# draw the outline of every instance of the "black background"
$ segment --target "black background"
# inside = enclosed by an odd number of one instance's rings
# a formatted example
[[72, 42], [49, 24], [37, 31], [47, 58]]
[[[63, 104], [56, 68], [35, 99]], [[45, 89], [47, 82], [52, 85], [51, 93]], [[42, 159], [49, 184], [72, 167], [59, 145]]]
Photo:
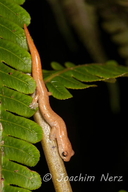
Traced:
[[[51, 97], [50, 100], [52, 106], [55, 111], [62, 116], [66, 123], [67, 124], [69, 136], [73, 146], [75, 153], [70, 162], [66, 163], [65, 164], [69, 176], [90, 175], [95, 175], [95, 182], [71, 182], [73, 192], [86, 192], [84, 191], [93, 192], [116, 192], [121, 189], [128, 190], [127, 180], [128, 178], [128, 141], [127, 134], [128, 136], [127, 125], [128, 93], [127, 88], [128, 82], [128, 78], [119, 78], [117, 82], [118, 82], [120, 97], [120, 111], [116, 113], [113, 113], [110, 106], [110, 97], [107, 84], [102, 82], [97, 83], [98, 87], [84, 90], [70, 90], [74, 97], [68, 100], [62, 101], [57, 100]], [[75, 52], [71, 52], [59, 31], [51, 9], [49, 5], [46, 1], [26, 0], [26, 3], [22, 6], [30, 13], [32, 20], [29, 29], [36, 45], [39, 51], [44, 69], [51, 69], [50, 64], [52, 61], [56, 61], [62, 64], [67, 61], [70, 61], [76, 64], [92, 63], [94, 61], [87, 52], [83, 45], [79, 40], [74, 31], [73, 32], [79, 49]], [[109, 35], [102, 31], [103, 40], [104, 46], [107, 52], [109, 59], [115, 59], [122, 65], [124, 61], [118, 55], [116, 49], [118, 48], [109, 40]], [[42, 178], [49, 171], [43, 153], [41, 150], [41, 159], [37, 166], [33, 169], [40, 173]], [[100, 176], [108, 173], [114, 176], [123, 175], [123, 182], [100, 182]], [[51, 180], [48, 182], [42, 182], [42, 187], [36, 191], [50, 192], [55, 191]], [[36, 144], [40, 151], [41, 149], [40, 144]]]

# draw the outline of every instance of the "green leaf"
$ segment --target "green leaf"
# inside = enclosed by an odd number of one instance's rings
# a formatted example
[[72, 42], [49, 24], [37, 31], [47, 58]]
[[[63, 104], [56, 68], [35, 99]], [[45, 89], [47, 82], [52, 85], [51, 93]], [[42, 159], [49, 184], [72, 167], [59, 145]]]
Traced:
[[53, 96], [56, 98], [62, 99], [66, 98], [67, 99], [72, 97], [72, 96], [68, 90], [63, 86], [64, 85], [60, 83], [55, 81], [53, 81], [49, 83], [48, 81], [47, 86], [49, 90], [50, 93], [51, 91], [52, 95]]
[[25, 95], [21, 93], [10, 89], [5, 87], [2, 87], [0, 90], [0, 100], [2, 103], [2, 108], [9, 111], [25, 117], [31, 117], [36, 111], [36, 110], [29, 107], [32, 102], [32, 97], [31, 97], [27, 95]]
[[76, 65], [71, 62], [65, 62], [65, 67], [69, 68], [70, 67], [74, 67]]
[[2, 146], [2, 148], [4, 152], [4, 156], [8, 158], [10, 160], [12, 160], [28, 166], [34, 166], [38, 163], [40, 155], [39, 152], [35, 146], [25, 141], [14, 138], [9, 136], [5, 136], [5, 133], [3, 137], [4, 143]]
[[27, 141], [31, 143], [35, 143], [39, 142], [42, 138], [42, 129], [38, 124], [33, 121], [30, 120], [23, 117], [20, 117], [12, 114], [8, 112], [1, 109], [0, 121], [2, 124], [4, 130], [4, 134], [16, 137], [17, 138]]
[[25, 72], [26, 72], [30, 73], [31, 71], [31, 58], [29, 53], [25, 50], [19, 46], [15, 44], [10, 42], [7, 40], [0, 39], [0, 61], [3, 61], [12, 67], [22, 71]]
[[24, 0], [8, 0], [10, 1], [18, 4], [21, 5], [26, 1]]
[[12, 21], [22, 27], [23, 27], [24, 23], [28, 24], [26, 25], [30, 24], [30, 16], [26, 11], [26, 10], [22, 8], [22, 7], [15, 3], [11, 1], [7, 0], [0, 0], [0, 15], [6, 18], [7, 19]]
[[23, 93], [28, 94], [30, 94], [34, 92], [36, 87], [36, 84], [32, 77], [28, 75], [13, 69], [4, 64], [0, 62], [0, 80], [2, 84], [2, 86], [6, 86], [16, 90]]
[[33, 190], [34, 190], [40, 187], [41, 183], [41, 179], [39, 175], [39, 174], [35, 173], [37, 172], [32, 171], [26, 167], [22, 165], [20, 165], [16, 163], [9, 161], [7, 158], [3, 157], [2, 174], [3, 175], [2, 178], [4, 178], [5, 183], [5, 185], [7, 180], [9, 185], [10, 184], [22, 187], [26, 189]]
[[121, 190], [118, 192], [128, 192], [125, 190]]
[[2, 172], [2, 191], [7, 192], [18, 192], [31, 192], [31, 190], [35, 190], [41, 186], [41, 179], [38, 173], [30, 170], [26, 167], [17, 163], [23, 164], [29, 166], [35, 166], [39, 160], [40, 156], [38, 149], [31, 143], [39, 142], [42, 138], [42, 129], [39, 125], [32, 121], [23, 117], [31, 117], [36, 111], [36, 109], [31, 109], [30, 106], [31, 105], [33, 98], [25, 94], [31, 94], [35, 92], [36, 84], [32, 77], [23, 72], [31, 73], [31, 55], [27, 52], [28, 48], [24, 31], [22, 28], [24, 23], [29, 24], [30, 22], [30, 17], [28, 13], [22, 8], [17, 4], [22, 4], [25, 0], [0, 0], [0, 122], [3, 124], [0, 128], [0, 164]]
[[55, 81], [60, 82], [67, 88], [78, 89], [83, 89], [88, 87], [89, 86], [91, 85], [84, 84], [80, 82], [74, 78], [71, 77], [65, 74], [61, 74], [61, 76], [56, 76], [54, 79]]
[[50, 93], [51, 91], [53, 97], [54, 96], [56, 98], [63, 99], [67, 99], [72, 97], [72, 96], [68, 90], [66, 88], [78, 89], [82, 89], [95, 86], [96, 85], [90, 85], [84, 84], [80, 82], [75, 79], [68, 76], [64, 74], [60, 75], [62, 76], [58, 76], [54, 77], [54, 81], [53, 79], [49, 84], [49, 82], [46, 84], [49, 90]]
[[[75, 89], [83, 89], [96, 86], [97, 85], [92, 84], [93, 82], [100, 81], [115, 82], [115, 78], [123, 76], [128, 76], [128, 68], [126, 67], [121, 66], [116, 63], [112, 61], [110, 61], [105, 64], [91, 64], [77, 65], [77, 66], [74, 64], [69, 62], [65, 63], [66, 68], [62, 67], [62, 68], [57, 64], [56, 68], [54, 62], [54, 67], [52, 63], [52, 65], [55, 70], [53, 71], [48, 71], [44, 70], [44, 78], [47, 86], [49, 90], [55, 98], [60, 99], [67, 99], [72, 97], [72, 96], [66, 88]], [[84, 82], [86, 83], [81, 83]]]
[[98, 77], [102, 78], [98, 80], [100, 80], [104, 81], [104, 80], [112, 78], [116, 78], [122, 76], [127, 73], [128, 73], [128, 68], [117, 65], [110, 64], [100, 65], [102, 64], [97, 65], [99, 64], [90, 64], [92, 65], [88, 65], [86, 68], [82, 67], [82, 69], [86, 69], [84, 70], [88, 72], [86, 73], [91, 73], [93, 75], [97, 77]]
[[18, 187], [16, 187], [8, 185], [5, 183], [3, 188], [3, 192], [32, 192], [29, 190]]
[[65, 68], [57, 62], [51, 62], [51, 67], [55, 70], [63, 70]]
[[24, 34], [24, 30], [19, 26], [13, 22], [10, 21], [3, 17], [0, 17], [0, 37], [3, 39], [5, 39], [14, 43], [15, 43], [23, 48], [27, 50], [27, 47], [26, 38]]

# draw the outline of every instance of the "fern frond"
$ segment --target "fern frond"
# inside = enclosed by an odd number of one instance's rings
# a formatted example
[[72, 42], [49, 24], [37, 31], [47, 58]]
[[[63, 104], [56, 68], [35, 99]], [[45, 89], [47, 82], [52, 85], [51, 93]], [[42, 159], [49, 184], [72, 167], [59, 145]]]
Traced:
[[4, 86], [9, 87], [23, 93], [28, 94], [32, 94], [35, 90], [36, 86], [35, 82], [32, 77], [23, 73], [13, 69], [9, 67], [3, 63], [0, 62], [0, 73], [1, 81]]
[[13, 136], [13, 137], [21, 139], [29, 142], [30, 143], [35, 143], [39, 142], [42, 138], [42, 130], [41, 130], [39, 125], [36, 123], [35, 122], [23, 117], [17, 116], [7, 111], [3, 110], [2, 111], [0, 117], [0, 121], [2, 124], [4, 128], [4, 134], [9, 136]]
[[[86, 0], [86, 1], [97, 9], [97, 11], [101, 17], [102, 19], [102, 27], [110, 34], [112, 41], [118, 45], [118, 51], [121, 57], [125, 59], [127, 59], [128, 57], [128, 28], [127, 17], [128, 13], [127, 12], [127, 8], [128, 6], [127, 1], [119, 0], [113, 1], [115, 0], [108, 1], [106, 0], [102, 1], [100, 0], [96, 1], [90, 0]], [[127, 60], [126, 61], [127, 63]]]
[[2, 87], [0, 90], [0, 99], [2, 103], [2, 106], [4, 109], [17, 114], [23, 116], [27, 117], [31, 117], [36, 111], [35, 109], [30, 108], [30, 104], [32, 103], [32, 97], [29, 96], [16, 91], [10, 89], [5, 87]]
[[[6, 157], [3, 157], [3, 167], [2, 172], [4, 176], [5, 184], [5, 188], [7, 183], [10, 184], [11, 184], [22, 187], [23, 188], [31, 190], [37, 189], [41, 184], [41, 180], [39, 174], [38, 174], [34, 171], [32, 171], [26, 167], [22, 165], [16, 163], [8, 160]], [[4, 188], [3, 186], [3, 191], [5, 191]]]
[[3, 61], [7, 64], [14, 68], [15, 68], [24, 72], [26, 72], [30, 73], [31, 71], [31, 58], [28, 52], [19, 46], [13, 43], [8, 41], [9, 40], [0, 39], [0, 46], [1, 44], [0, 51], [0, 60]]
[[26, 0], [9, 0], [11, 1], [18, 4], [18, 5], [22, 5], [25, 1]]
[[[72, 63], [69, 62], [65, 63], [65, 67], [61, 67], [60, 64], [54, 62], [51, 65], [54, 70], [55, 71], [48, 71], [44, 70], [44, 75], [46, 84], [49, 90], [55, 98], [60, 99], [67, 99], [73, 97], [67, 89], [83, 89], [96, 86], [96, 85], [91, 83], [98, 81], [115, 81], [115, 78], [123, 76], [128, 74], [128, 68], [126, 67], [121, 66], [114, 62], [109, 62], [105, 64], [90, 64], [76, 65]], [[84, 82], [86, 83], [81, 83]]]
[[128, 55], [128, 33], [127, 16], [127, 8], [123, 8], [116, 4], [115, 3], [115, 8], [113, 11], [113, 5], [109, 7], [108, 7], [103, 11], [101, 11], [101, 14], [103, 18], [103, 23], [102, 25], [105, 30], [109, 33], [111, 34], [111, 39], [118, 45], [118, 49], [119, 53], [123, 58], [127, 59]]
[[24, 35], [24, 30], [18, 25], [11, 21], [7, 19], [2, 16], [0, 18], [0, 36], [1, 38], [12, 42], [15, 43], [21, 47], [24, 47], [22, 48], [27, 49], [27, 45], [25, 36]]
[[[17, 4], [13, 2], [15, 2], [17, 1], [11, 2], [13, 1], [5, 0], [0, 0], [0, 16], [1, 16], [13, 22], [22, 27], [24, 24], [25, 22], [27, 25], [30, 24], [30, 17], [27, 11]], [[23, 2], [23, 1], [19, 1], [21, 2]], [[18, 2], [19, 2], [18, 0], [17, 3]]]
[[32, 143], [39, 142], [42, 138], [42, 130], [40, 126], [34, 122], [24, 117], [30, 117], [34, 114], [37, 109], [32, 109], [28, 106], [32, 103], [32, 97], [26, 94], [32, 94], [35, 90], [36, 86], [35, 82], [32, 77], [23, 72], [31, 73], [31, 59], [30, 55], [27, 51], [27, 45], [25, 36], [24, 32], [22, 28], [24, 23], [29, 24], [30, 22], [30, 17], [28, 13], [22, 8], [17, 4], [22, 4], [25, 0], [0, 0], [0, 38], [0, 81], [0, 120], [1, 124], [0, 133], [0, 175], [1, 179], [0, 186], [0, 190], [7, 192], [9, 191], [16, 192], [16, 191], [23, 192], [29, 192], [36, 189], [40, 187], [41, 183], [41, 179], [39, 174], [27, 168], [26, 166], [35, 166], [39, 160], [40, 154], [36, 147]]

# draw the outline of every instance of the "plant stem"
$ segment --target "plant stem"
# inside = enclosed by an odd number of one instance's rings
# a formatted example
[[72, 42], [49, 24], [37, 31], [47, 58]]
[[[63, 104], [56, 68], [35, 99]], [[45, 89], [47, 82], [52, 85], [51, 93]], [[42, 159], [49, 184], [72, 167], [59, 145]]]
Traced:
[[42, 127], [43, 131], [43, 138], [41, 142], [43, 150], [44, 150], [45, 157], [51, 174], [53, 182], [55, 189], [56, 192], [72, 192], [72, 189], [69, 180], [66, 178], [68, 178], [66, 170], [64, 164], [63, 160], [60, 157], [58, 153], [58, 148], [56, 142], [57, 141], [51, 141], [49, 138], [50, 131], [50, 127], [44, 120], [41, 115], [39, 111], [37, 111], [34, 116], [35, 121]]

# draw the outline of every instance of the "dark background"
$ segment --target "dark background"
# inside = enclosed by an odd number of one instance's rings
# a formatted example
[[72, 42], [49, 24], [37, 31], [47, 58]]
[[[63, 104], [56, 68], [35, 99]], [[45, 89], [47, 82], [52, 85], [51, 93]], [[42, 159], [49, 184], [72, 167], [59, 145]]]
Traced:
[[[50, 102], [54, 110], [63, 117], [67, 125], [69, 136], [73, 146], [75, 153], [70, 162], [66, 163], [65, 164], [69, 176], [90, 175], [94, 175], [96, 179], [94, 182], [71, 182], [73, 192], [86, 192], [84, 191], [93, 192], [116, 192], [121, 189], [128, 190], [128, 186], [127, 182], [128, 176], [128, 141], [127, 134], [128, 136], [127, 126], [128, 92], [127, 90], [128, 78], [119, 78], [118, 81], [120, 100], [120, 111], [113, 113], [110, 106], [110, 93], [108, 90], [108, 84], [101, 82], [97, 83], [98, 87], [81, 90], [71, 90], [73, 97], [72, 99], [61, 101], [51, 98]], [[92, 63], [93, 60], [80, 41], [74, 31], [73, 31], [76, 42], [78, 46], [78, 50], [75, 52], [71, 52], [59, 31], [51, 9], [49, 5], [46, 1], [27, 0], [23, 7], [30, 13], [32, 20], [29, 29], [40, 54], [44, 69], [51, 69], [50, 64], [52, 61], [56, 61], [62, 64], [67, 61], [70, 61], [76, 64]], [[109, 35], [102, 31], [103, 40], [104, 46], [107, 52], [109, 59], [116, 59], [120, 64], [124, 64], [124, 61], [119, 56], [117, 52], [117, 47], [110, 40]], [[41, 153], [41, 158], [39, 163], [34, 169], [41, 174], [42, 177], [49, 172], [47, 166], [42, 150]], [[114, 176], [123, 175], [123, 182], [100, 182], [100, 176], [108, 173]], [[41, 188], [36, 191], [50, 192], [54, 192], [52, 181], [47, 182], [43, 182]], [[40, 144], [36, 144], [40, 151], [41, 149]]]

